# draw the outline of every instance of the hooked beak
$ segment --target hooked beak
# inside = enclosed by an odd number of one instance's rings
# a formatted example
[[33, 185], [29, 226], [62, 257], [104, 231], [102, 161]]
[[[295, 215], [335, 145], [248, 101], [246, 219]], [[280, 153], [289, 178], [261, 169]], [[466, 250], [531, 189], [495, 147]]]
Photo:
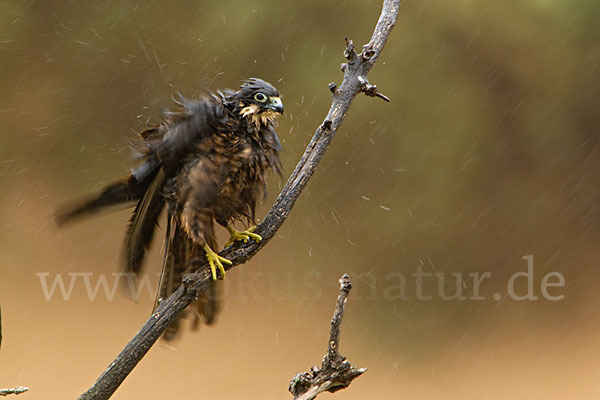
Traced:
[[274, 111], [280, 114], [283, 114], [284, 110], [283, 104], [280, 98], [281, 97], [270, 97], [269, 99], [269, 103], [266, 108]]

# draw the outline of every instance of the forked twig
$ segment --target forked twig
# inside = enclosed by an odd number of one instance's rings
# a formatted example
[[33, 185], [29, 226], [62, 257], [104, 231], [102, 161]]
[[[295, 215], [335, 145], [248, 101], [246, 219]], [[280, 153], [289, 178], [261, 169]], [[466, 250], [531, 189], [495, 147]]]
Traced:
[[324, 357], [320, 368], [314, 365], [310, 371], [296, 374], [292, 379], [289, 386], [289, 390], [294, 397], [294, 400], [313, 400], [319, 394], [326, 391], [330, 392], [334, 392], [348, 387], [353, 380], [365, 372], [367, 368], [354, 368], [339, 352], [339, 344], [342, 319], [345, 311], [345, 306], [349, 292], [352, 287], [350, 277], [345, 273], [340, 280], [340, 289], [333, 317], [331, 321], [331, 329], [327, 352]]

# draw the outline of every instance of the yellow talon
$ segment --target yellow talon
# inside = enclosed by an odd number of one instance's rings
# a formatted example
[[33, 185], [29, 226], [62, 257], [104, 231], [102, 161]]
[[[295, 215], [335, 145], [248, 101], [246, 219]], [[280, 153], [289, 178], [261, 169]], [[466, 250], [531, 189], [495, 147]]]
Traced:
[[219, 255], [215, 252], [207, 245], [205, 245], [204, 249], [206, 253], [206, 257], [209, 263], [211, 269], [212, 275], [213, 280], [217, 280], [217, 268], [219, 271], [219, 278], [224, 280], [226, 272], [224, 268], [222, 262], [229, 265], [233, 265], [231, 261]]
[[224, 246], [227, 247], [234, 243], [236, 240], [240, 240], [247, 244], [250, 239], [255, 240], [257, 244], [259, 242], [263, 239], [260, 235], [253, 233], [256, 229], [256, 225], [244, 231], [239, 231], [235, 229], [232, 225], [227, 225], [227, 228], [230, 233], [230, 237], [228, 241]]

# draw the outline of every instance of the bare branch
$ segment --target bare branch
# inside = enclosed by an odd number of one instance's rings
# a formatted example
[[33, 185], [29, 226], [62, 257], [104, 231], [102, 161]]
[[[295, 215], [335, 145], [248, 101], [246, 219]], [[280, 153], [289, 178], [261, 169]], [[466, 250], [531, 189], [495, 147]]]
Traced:
[[347, 299], [347, 297], [352, 287], [350, 277], [346, 274], [344, 274], [339, 281], [340, 283], [340, 292], [336, 304], [336, 308], [331, 323], [330, 338], [326, 357], [323, 361], [323, 365], [339, 361], [342, 357], [339, 352], [339, 340], [342, 319], [345, 311], [345, 306]]
[[339, 345], [341, 325], [342, 320], [345, 310], [345, 306], [349, 292], [352, 287], [350, 277], [345, 273], [340, 280], [340, 290], [331, 324], [331, 329], [328, 347], [328, 350], [324, 357], [320, 368], [313, 366], [310, 371], [296, 374], [292, 379], [289, 386], [289, 390], [294, 397], [294, 400], [313, 400], [319, 394], [326, 391], [334, 392], [348, 387], [353, 380], [365, 372], [367, 368], [354, 368], [339, 352]]
[[[218, 254], [232, 261], [232, 265], [224, 267], [228, 270], [247, 261], [272, 239], [287, 217], [312, 175], [347, 113], [353, 100], [364, 89], [359, 77], [365, 80], [367, 75], [377, 60], [396, 21], [400, 0], [384, 0], [381, 14], [370, 40], [361, 53], [357, 54], [351, 41], [347, 40], [345, 55], [347, 59], [344, 69], [344, 76], [342, 84], [336, 88], [332, 96], [332, 104], [323, 122], [317, 129], [302, 157], [271, 209], [255, 232], [264, 239], [258, 243], [252, 241], [246, 244], [238, 242]], [[137, 334], [98, 379], [92, 387], [78, 398], [82, 400], [104, 400], [110, 397], [162, 333], [171, 319], [190, 304], [206, 287], [211, 278], [210, 269], [205, 264], [195, 272], [186, 276], [182, 285], [167, 299], [161, 303], [154, 313]]]
[[29, 390], [29, 388], [20, 386], [18, 387], [6, 389], [0, 389], [0, 396], [7, 396], [11, 394], [17, 394], [15, 395], [21, 394]]

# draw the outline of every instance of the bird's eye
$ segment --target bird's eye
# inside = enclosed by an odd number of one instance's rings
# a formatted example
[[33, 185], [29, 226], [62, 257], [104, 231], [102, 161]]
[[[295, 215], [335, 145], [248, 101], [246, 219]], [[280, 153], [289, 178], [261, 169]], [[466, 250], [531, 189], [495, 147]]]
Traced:
[[267, 96], [265, 94], [261, 93], [257, 93], [254, 95], [254, 99], [259, 102], [265, 102], [267, 100]]

